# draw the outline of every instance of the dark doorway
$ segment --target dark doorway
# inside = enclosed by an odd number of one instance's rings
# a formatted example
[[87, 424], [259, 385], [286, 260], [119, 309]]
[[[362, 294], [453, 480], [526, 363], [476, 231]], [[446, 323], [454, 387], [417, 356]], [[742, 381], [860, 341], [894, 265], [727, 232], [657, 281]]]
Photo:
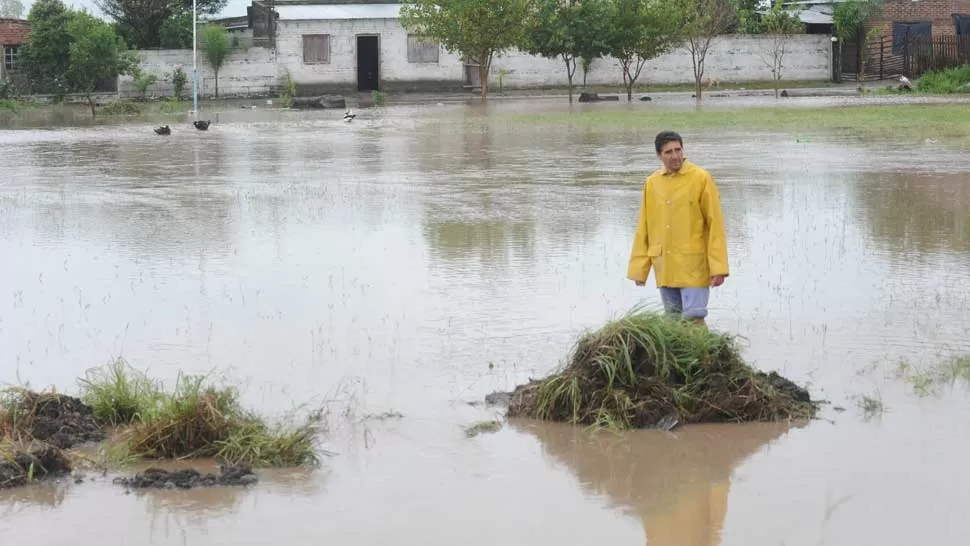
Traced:
[[379, 36], [372, 35], [357, 36], [357, 73], [358, 91], [370, 91], [379, 90]]

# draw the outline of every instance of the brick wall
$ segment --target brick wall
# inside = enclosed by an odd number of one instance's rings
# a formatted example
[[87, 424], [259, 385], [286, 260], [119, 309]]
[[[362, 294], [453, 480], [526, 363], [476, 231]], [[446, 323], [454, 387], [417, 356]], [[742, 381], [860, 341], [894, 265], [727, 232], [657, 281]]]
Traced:
[[5, 45], [18, 45], [25, 43], [30, 29], [29, 24], [26, 20], [10, 19], [0, 19], [0, 46]]
[[956, 31], [954, 15], [970, 15], [970, 0], [884, 0], [882, 13], [878, 16], [873, 18], [867, 26], [867, 30], [885, 24], [885, 36], [892, 36], [892, 22], [928, 22], [932, 24], [932, 36], [939, 36], [955, 35]]

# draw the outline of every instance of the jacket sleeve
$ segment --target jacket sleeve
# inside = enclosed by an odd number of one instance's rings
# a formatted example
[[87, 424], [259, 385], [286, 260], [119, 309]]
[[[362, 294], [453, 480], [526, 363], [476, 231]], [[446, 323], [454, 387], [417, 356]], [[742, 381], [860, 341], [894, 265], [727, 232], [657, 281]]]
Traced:
[[647, 226], [647, 206], [646, 202], [647, 188], [646, 182], [643, 187], [640, 207], [631, 252], [628, 268], [627, 278], [631, 280], [645, 282], [649, 275], [652, 263], [652, 261], [648, 253], [649, 244]]
[[707, 256], [710, 275], [729, 275], [726, 236], [718, 188], [713, 178], [709, 176], [700, 197], [701, 209], [705, 219], [705, 233], [707, 249]]

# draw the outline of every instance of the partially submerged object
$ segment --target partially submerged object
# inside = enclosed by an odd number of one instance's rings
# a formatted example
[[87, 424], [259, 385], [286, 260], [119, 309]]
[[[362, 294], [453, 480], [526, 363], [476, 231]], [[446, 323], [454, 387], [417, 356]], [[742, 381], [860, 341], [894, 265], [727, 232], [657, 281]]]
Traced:
[[704, 327], [653, 312], [634, 312], [580, 338], [565, 368], [549, 376], [517, 387], [511, 396], [508, 417], [525, 417], [621, 429], [636, 428], [670, 428], [688, 423], [767, 421], [813, 418], [818, 410], [818, 403], [812, 400], [806, 390], [774, 372], [767, 374], [755, 370], [742, 359], [732, 336], [713, 332]]

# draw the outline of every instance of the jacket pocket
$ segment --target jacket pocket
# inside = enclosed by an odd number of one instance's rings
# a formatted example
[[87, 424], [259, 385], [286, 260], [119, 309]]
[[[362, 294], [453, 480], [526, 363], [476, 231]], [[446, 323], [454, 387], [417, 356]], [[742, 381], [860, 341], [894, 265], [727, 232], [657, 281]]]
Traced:
[[652, 258], [661, 256], [662, 252], [662, 245], [658, 244], [654, 245], [650, 245], [647, 250], [647, 256]]

